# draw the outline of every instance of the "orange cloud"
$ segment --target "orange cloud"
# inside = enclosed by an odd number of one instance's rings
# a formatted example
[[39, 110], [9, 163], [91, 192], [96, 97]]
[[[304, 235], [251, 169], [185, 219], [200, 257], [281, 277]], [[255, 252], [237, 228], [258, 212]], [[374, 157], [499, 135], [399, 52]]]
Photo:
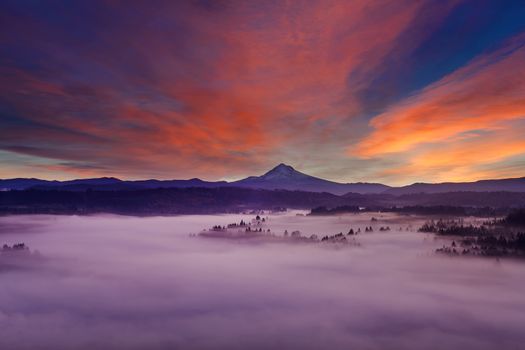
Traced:
[[[397, 179], [407, 183], [411, 181], [425, 179], [429, 181], [457, 181], [477, 179], [484, 175], [479, 167], [498, 163], [509, 158], [525, 154], [525, 143], [519, 122], [525, 119], [525, 49], [522, 36], [515, 38], [505, 47], [493, 53], [479, 57], [464, 67], [438, 81], [411, 97], [391, 107], [370, 121], [373, 131], [355, 146], [348, 148], [349, 154], [364, 158], [395, 157], [401, 165], [378, 173], [379, 177]], [[498, 177], [511, 176], [515, 173], [501, 171]]]
[[523, 98], [525, 90], [525, 47], [521, 44], [523, 36], [507, 47], [493, 54], [476, 59], [468, 65], [424, 89], [422, 92], [390, 108], [384, 113], [372, 119], [370, 126], [375, 130], [355, 147], [350, 148], [350, 153], [363, 157], [371, 157], [384, 154], [408, 151], [424, 144], [447, 141], [454, 137], [461, 137], [461, 134], [478, 130], [493, 130], [501, 128], [501, 122], [525, 118], [525, 99]]
[[385, 170], [380, 173], [381, 177], [405, 179], [405, 184], [418, 179], [427, 179], [434, 182], [461, 181], [469, 181], [476, 179], [492, 177], [498, 178], [524, 175], [500, 165], [495, 169], [491, 169], [491, 165], [514, 156], [525, 154], [525, 141], [520, 130], [510, 124], [505, 131], [490, 132], [480, 136], [467, 137], [458, 142], [444, 143], [439, 146], [421, 150], [410, 155], [403, 165]]

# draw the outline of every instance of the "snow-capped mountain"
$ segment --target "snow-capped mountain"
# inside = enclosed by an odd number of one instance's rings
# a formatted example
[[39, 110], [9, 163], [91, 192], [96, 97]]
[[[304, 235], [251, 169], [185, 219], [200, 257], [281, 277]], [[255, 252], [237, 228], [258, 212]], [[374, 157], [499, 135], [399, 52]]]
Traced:
[[349, 192], [364, 193], [380, 193], [390, 188], [389, 186], [371, 183], [339, 183], [319, 178], [305, 174], [296, 170], [291, 166], [282, 163], [260, 176], [253, 176], [228, 184], [233, 186], [268, 189], [275, 189], [298, 190], [316, 192], [327, 192], [335, 194], [344, 194]]

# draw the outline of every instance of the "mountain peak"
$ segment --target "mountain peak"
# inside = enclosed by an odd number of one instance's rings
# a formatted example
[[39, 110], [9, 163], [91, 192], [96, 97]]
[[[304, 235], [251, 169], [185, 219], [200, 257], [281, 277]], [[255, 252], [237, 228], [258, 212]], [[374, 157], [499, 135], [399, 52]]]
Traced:
[[271, 170], [270, 171], [270, 172], [275, 171], [295, 171], [295, 170], [292, 166], [282, 163], [279, 164]]
[[295, 177], [299, 176], [300, 177], [307, 176], [295, 170], [292, 166], [282, 163], [281, 163], [263, 175], [262, 178], [267, 179], [281, 179]]

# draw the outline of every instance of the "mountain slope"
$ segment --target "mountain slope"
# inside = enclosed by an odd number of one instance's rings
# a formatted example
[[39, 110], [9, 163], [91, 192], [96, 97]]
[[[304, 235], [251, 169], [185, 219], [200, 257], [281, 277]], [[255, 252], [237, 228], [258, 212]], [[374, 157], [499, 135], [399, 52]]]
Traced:
[[228, 184], [234, 186], [267, 189], [276, 189], [297, 190], [315, 192], [327, 192], [340, 195], [350, 192], [361, 193], [381, 193], [391, 187], [382, 184], [364, 183], [338, 183], [311, 176], [300, 172], [288, 165], [282, 163], [261, 176], [253, 176]]

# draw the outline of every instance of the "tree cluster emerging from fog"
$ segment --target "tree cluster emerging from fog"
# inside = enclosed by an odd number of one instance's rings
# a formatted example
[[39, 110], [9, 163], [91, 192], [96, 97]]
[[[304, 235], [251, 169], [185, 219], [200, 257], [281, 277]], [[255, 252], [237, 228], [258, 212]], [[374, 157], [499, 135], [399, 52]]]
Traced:
[[495, 220], [486, 222], [480, 225], [466, 224], [462, 219], [456, 220], [445, 220], [441, 219], [436, 221], [432, 220], [425, 222], [419, 229], [420, 232], [432, 233], [443, 236], [458, 237], [457, 244], [455, 239], [450, 245], [445, 245], [435, 251], [451, 255], [505, 256], [521, 257], [525, 256], [525, 233], [520, 231], [512, 225], [521, 224], [525, 211], [519, 210], [508, 214], [503, 220]]
[[489, 229], [484, 225], [478, 226], [471, 224], [465, 224], [463, 220], [454, 220], [456, 219], [448, 220], [440, 219], [436, 221], [431, 220], [424, 223], [419, 229], [420, 232], [434, 233], [440, 235], [445, 235], [449, 236], [453, 235], [460, 236], [473, 236], [484, 235], [489, 233]]

